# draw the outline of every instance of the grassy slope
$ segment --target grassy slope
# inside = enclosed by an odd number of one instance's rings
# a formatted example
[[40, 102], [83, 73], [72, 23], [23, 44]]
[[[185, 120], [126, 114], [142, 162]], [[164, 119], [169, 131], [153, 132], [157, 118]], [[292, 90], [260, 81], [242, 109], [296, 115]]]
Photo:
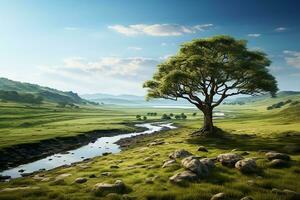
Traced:
[[[230, 197], [227, 199], [238, 199], [249, 194], [257, 200], [281, 200], [288, 199], [288, 197], [271, 193], [272, 188], [299, 190], [300, 186], [300, 170], [299, 166], [300, 156], [293, 147], [297, 147], [300, 143], [300, 119], [295, 117], [300, 113], [294, 111], [299, 110], [299, 106], [292, 108], [286, 107], [266, 112], [266, 107], [270, 102], [264, 105], [224, 106], [222, 110], [228, 110], [233, 118], [216, 120], [216, 125], [228, 132], [224, 138], [214, 139], [191, 139], [190, 133], [200, 126], [200, 116], [196, 119], [183, 121], [176, 121], [182, 128], [165, 132], [155, 136], [150, 136], [131, 148], [118, 154], [96, 158], [86, 163], [89, 168], [83, 169], [79, 165], [50, 171], [42, 174], [51, 179], [62, 173], [72, 173], [61, 185], [51, 184], [51, 180], [47, 182], [35, 181], [32, 177], [17, 179], [7, 183], [1, 183], [0, 188], [24, 186], [40, 186], [40, 190], [34, 190], [7, 192], [0, 192], [0, 199], [99, 199], [92, 191], [93, 186], [100, 182], [113, 182], [117, 179], [121, 179], [133, 190], [128, 195], [143, 199], [210, 199], [211, 195], [220, 192], [224, 192]], [[192, 183], [186, 186], [176, 186], [169, 183], [168, 178], [183, 169], [178, 167], [167, 169], [161, 168], [162, 162], [168, 158], [168, 154], [175, 150], [183, 148], [197, 155], [213, 157], [221, 153], [230, 151], [235, 148], [251, 153], [247, 157], [259, 157], [258, 165], [263, 171], [255, 175], [243, 175], [236, 170], [223, 167], [218, 163], [216, 168], [209, 177], [196, 183]], [[282, 169], [273, 169], [268, 167], [264, 154], [258, 152], [259, 149], [271, 149], [290, 153], [293, 161], [291, 167]], [[148, 148], [144, 148], [148, 142], [152, 141], [156, 138], [163, 138], [168, 144]], [[72, 183], [76, 177], [87, 177], [94, 173], [98, 178], [89, 178], [86, 183], [80, 185]], [[197, 147], [200, 144], [208, 147], [209, 153], [197, 152]], [[145, 183], [145, 178], [159, 176], [152, 185]], [[108, 177], [100, 176], [101, 172], [112, 171], [112, 176]], [[153, 161], [144, 161], [144, 157], [153, 156]], [[110, 169], [110, 165], [119, 164], [119, 169]], [[243, 137], [244, 132], [253, 136]], [[133, 113], [138, 112], [133, 110], [126, 111]], [[248, 183], [250, 179], [254, 184]], [[155, 152], [160, 154], [154, 156]]]

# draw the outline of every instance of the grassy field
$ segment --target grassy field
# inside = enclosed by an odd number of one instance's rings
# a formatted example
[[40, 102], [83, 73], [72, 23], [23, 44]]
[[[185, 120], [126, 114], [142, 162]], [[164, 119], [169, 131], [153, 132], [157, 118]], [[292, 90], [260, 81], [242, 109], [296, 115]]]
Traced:
[[[191, 133], [201, 126], [201, 116], [191, 117], [192, 109], [187, 120], [173, 120], [180, 128], [175, 130], [162, 132], [158, 134], [141, 139], [140, 142], [117, 154], [101, 157], [69, 167], [64, 167], [40, 173], [46, 181], [37, 180], [33, 177], [19, 178], [6, 183], [0, 183], [0, 190], [7, 188], [15, 188], [11, 191], [0, 192], [0, 198], [8, 200], [23, 199], [56, 199], [60, 200], [77, 199], [150, 199], [170, 200], [177, 199], [194, 200], [198, 199], [209, 200], [213, 194], [224, 192], [227, 199], [240, 199], [245, 196], [250, 196], [256, 200], [279, 200], [292, 199], [292, 196], [272, 193], [272, 188], [287, 189], [300, 192], [300, 155], [299, 150], [300, 140], [299, 105], [293, 106], [285, 106], [279, 109], [267, 111], [265, 107], [280, 100], [272, 99], [265, 102], [248, 104], [241, 106], [227, 105], [219, 108], [229, 116], [224, 119], [215, 119], [215, 125], [224, 130], [223, 136], [216, 138], [206, 138], [192, 137]], [[121, 128], [127, 128], [121, 122], [135, 120], [135, 115], [155, 111], [147, 109], [122, 109], [102, 108], [89, 110], [88, 108], [77, 111], [64, 110], [47, 112], [47, 116], [43, 116], [43, 112], [32, 110], [30, 118], [25, 112], [19, 114], [18, 120], [11, 122], [7, 116], [11, 115], [12, 120], [16, 115], [11, 108], [2, 107], [1, 109], [7, 109], [6, 122], [1, 121], [1, 143], [3, 147], [10, 141], [3, 133], [7, 130], [18, 141], [11, 141], [10, 145], [22, 141], [21, 137], [26, 138], [29, 134], [33, 135], [32, 140], [39, 140], [45, 137], [61, 136], [91, 129], [109, 128], [117, 125]], [[180, 160], [177, 160], [178, 164], [170, 168], [162, 168], [163, 161], [168, 159], [168, 155], [178, 149], [185, 149], [198, 156], [215, 157], [219, 154], [229, 152], [234, 149], [238, 153], [246, 151], [250, 154], [244, 157], [258, 157], [257, 164], [260, 170], [257, 174], [245, 175], [233, 168], [229, 168], [216, 163], [216, 167], [207, 178], [203, 178], [199, 181], [179, 186], [169, 182], [169, 177], [183, 170], [180, 166]], [[125, 194], [111, 194], [106, 197], [93, 191], [94, 185], [99, 182], [111, 183], [120, 178], [128, 188]], [[289, 166], [285, 168], [271, 168], [263, 152], [259, 151], [265, 149], [288, 153], [292, 159]], [[149, 147], [146, 145], [156, 139], [163, 139], [166, 144]], [[73, 181], [79, 177], [84, 177], [88, 179], [84, 184], [77, 184]], [[71, 174], [59, 182], [53, 180], [61, 174]], [[199, 145], [207, 146], [208, 152], [201, 152], [197, 151]], [[25, 121], [34, 124], [29, 127], [20, 127]], [[102, 172], [111, 172], [111, 176], [101, 176]], [[157, 109], [160, 114], [170, 110]], [[112, 165], [118, 165], [119, 168], [111, 168]], [[144, 159], [148, 157], [152, 157], [148, 161]], [[88, 178], [93, 174], [96, 178]], [[179, 113], [187, 110], [178, 110]], [[26, 135], [19, 136], [22, 132]]]

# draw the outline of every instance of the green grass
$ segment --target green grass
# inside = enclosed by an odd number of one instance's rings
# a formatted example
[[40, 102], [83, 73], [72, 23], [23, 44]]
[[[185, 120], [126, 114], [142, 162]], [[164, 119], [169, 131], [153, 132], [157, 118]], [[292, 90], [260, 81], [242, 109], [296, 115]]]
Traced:
[[[187, 120], [173, 120], [180, 128], [175, 130], [162, 132], [155, 135], [150, 135], [140, 140], [140, 142], [117, 154], [94, 158], [84, 164], [90, 167], [83, 169], [78, 165], [68, 167], [64, 167], [40, 173], [51, 180], [43, 182], [30, 177], [16, 179], [6, 183], [0, 183], [0, 190], [7, 187], [36, 186], [41, 188], [37, 190], [31, 189], [24, 191], [0, 192], [0, 199], [24, 199], [28, 200], [37, 199], [45, 200], [52, 199], [62, 200], [66, 199], [100, 199], [92, 190], [94, 185], [101, 182], [113, 183], [117, 179], [123, 180], [129, 190], [128, 196], [138, 199], [165, 200], [173, 199], [180, 200], [209, 200], [214, 193], [225, 192], [228, 199], [237, 200], [247, 195], [251, 196], [256, 200], [283, 200], [290, 199], [290, 196], [278, 195], [271, 192], [271, 188], [288, 189], [300, 192], [300, 154], [299, 150], [300, 138], [300, 120], [296, 116], [300, 113], [295, 111], [298, 107], [290, 108], [288, 107], [267, 111], [266, 107], [274, 102], [269, 102], [254, 106], [249, 104], [241, 106], [224, 106], [218, 109], [228, 114], [228, 119], [215, 119], [215, 125], [222, 129], [226, 132], [220, 138], [201, 138], [193, 137], [189, 134], [201, 127], [201, 116], [191, 117], [192, 110], [173, 110], [172, 113], [189, 112]], [[10, 130], [13, 137], [19, 139], [21, 131], [29, 130], [23, 135], [23, 139], [34, 133], [37, 141], [41, 139], [43, 134], [47, 133], [47, 136], [75, 134], [80, 131], [95, 129], [108, 128], [117, 125], [125, 129], [123, 122], [134, 121], [136, 114], [144, 114], [155, 109], [103, 108], [97, 110], [88, 108], [84, 108], [79, 111], [61, 110], [59, 114], [51, 111], [44, 112], [30, 108], [32, 112], [29, 118], [26, 110], [18, 116], [18, 120], [10, 121], [7, 117], [6, 126], [4, 122], [0, 131]], [[178, 167], [168, 168], [161, 167], [164, 160], [168, 159], [168, 154], [177, 149], [185, 149], [198, 156], [214, 157], [221, 153], [230, 152], [233, 148], [239, 152], [248, 151], [249, 155], [244, 157], [258, 157], [257, 164], [261, 170], [257, 174], [247, 175], [242, 174], [235, 169], [222, 166], [218, 162], [215, 169], [211, 172], [210, 176], [199, 181], [181, 186], [174, 185], [169, 182], [168, 178], [184, 169]], [[269, 167], [265, 154], [258, 151], [266, 149], [289, 153], [292, 158], [291, 165], [285, 168], [277, 169]], [[52, 182], [57, 175], [67, 173], [73, 174], [59, 184]], [[167, 144], [150, 147], [146, 147], [146, 144], [158, 138], [163, 139]], [[86, 177], [88, 181], [82, 184], [73, 184], [74, 180], [79, 177]], [[205, 145], [210, 152], [197, 152], [198, 145]], [[112, 195], [102, 199], [121, 199], [121, 195]], [[25, 128], [19, 126], [26, 121], [35, 124]], [[146, 178], [157, 176], [153, 183], [145, 183]], [[0, 141], [3, 145], [10, 140], [3, 135]], [[14, 119], [15, 114], [7, 108], [7, 115]], [[111, 172], [112, 176], [101, 176], [101, 172]], [[169, 112], [169, 110], [156, 109], [160, 114]], [[119, 165], [119, 169], [111, 169], [110, 165]], [[153, 161], [143, 161], [147, 157], [153, 157]], [[43, 133], [35, 132], [36, 129], [41, 129]], [[88, 178], [92, 174], [96, 175], [96, 178]], [[11, 123], [12, 128], [8, 127], [7, 123]], [[2, 138], [7, 141], [2, 143]], [[50, 107], [45, 109], [54, 109]]]

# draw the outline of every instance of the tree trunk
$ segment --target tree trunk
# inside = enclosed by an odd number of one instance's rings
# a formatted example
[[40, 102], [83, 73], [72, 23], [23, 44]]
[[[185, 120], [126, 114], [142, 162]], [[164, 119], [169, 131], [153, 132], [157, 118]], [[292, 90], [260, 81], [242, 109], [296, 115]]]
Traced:
[[212, 108], [208, 107], [210, 108], [206, 108], [203, 110], [202, 111], [204, 115], [204, 121], [203, 126], [201, 130], [201, 132], [205, 133], [205, 135], [206, 135], [210, 134], [209, 135], [213, 134], [214, 130], [213, 121], [213, 115]]

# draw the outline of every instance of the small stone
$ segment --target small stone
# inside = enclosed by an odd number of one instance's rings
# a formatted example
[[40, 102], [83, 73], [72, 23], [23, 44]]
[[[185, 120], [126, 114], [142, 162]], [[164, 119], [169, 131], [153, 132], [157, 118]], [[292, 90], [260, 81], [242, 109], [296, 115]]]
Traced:
[[276, 159], [272, 160], [269, 164], [270, 167], [277, 168], [285, 167], [289, 166], [289, 163], [285, 160], [279, 159]]
[[146, 178], [145, 183], [150, 184], [152, 184], [154, 182], [152, 178]]
[[226, 154], [221, 154], [217, 156], [217, 160], [220, 162], [221, 162], [222, 165], [232, 167], [234, 166], [237, 161], [238, 163], [238, 161], [243, 159], [244, 158], [240, 155], [235, 153], [224, 153]]
[[120, 167], [116, 165], [115, 165], [111, 165], [110, 168], [112, 169], [116, 169]]
[[102, 172], [101, 175], [104, 176], [110, 176], [111, 174], [111, 172]]
[[198, 151], [207, 152], [208, 152], [207, 148], [206, 148], [203, 146], [199, 146], [198, 149]]
[[177, 150], [170, 154], [169, 157], [173, 159], [182, 158], [184, 158], [192, 155], [191, 153], [183, 149], [179, 149], [181, 150]]
[[115, 183], [111, 184], [107, 183], [97, 183], [94, 187], [94, 191], [98, 194], [104, 196], [110, 193], [117, 193], [119, 194], [125, 192], [126, 188], [126, 185], [120, 180], [116, 180]]
[[21, 170], [18, 170], [18, 172], [22, 173], [26, 170], [23, 169], [19, 169]]
[[79, 184], [87, 182], [87, 179], [83, 177], [78, 177], [80, 178], [76, 178], [74, 182], [76, 183], [80, 183]]
[[178, 184], [182, 183], [186, 181], [194, 181], [198, 179], [198, 178], [197, 174], [194, 173], [190, 171], [187, 170], [179, 173], [178, 173], [171, 177], [169, 179], [171, 183]]
[[236, 161], [235, 168], [236, 168], [242, 172], [243, 173], [253, 173], [257, 171], [257, 167], [256, 162], [254, 159], [248, 158], [246, 159], [241, 160], [237, 162]]
[[245, 151], [243, 152], [241, 152], [240, 155], [242, 156], [246, 156], [250, 154], [249, 152]]
[[106, 156], [108, 155], [113, 153], [110, 152], [105, 152], [101, 155]]
[[146, 161], [153, 161], [153, 158], [151, 157], [147, 157], [143, 160]]
[[282, 153], [273, 152], [269, 152], [265, 154], [269, 160], [279, 159], [288, 161], [290, 160], [290, 156], [286, 154]]
[[225, 193], [218, 193], [214, 195], [213, 195], [210, 200], [221, 200], [225, 199], [226, 196]]
[[170, 160], [168, 160], [164, 162], [162, 168], [164, 168], [176, 165], [177, 164], [176, 160], [172, 159]]

